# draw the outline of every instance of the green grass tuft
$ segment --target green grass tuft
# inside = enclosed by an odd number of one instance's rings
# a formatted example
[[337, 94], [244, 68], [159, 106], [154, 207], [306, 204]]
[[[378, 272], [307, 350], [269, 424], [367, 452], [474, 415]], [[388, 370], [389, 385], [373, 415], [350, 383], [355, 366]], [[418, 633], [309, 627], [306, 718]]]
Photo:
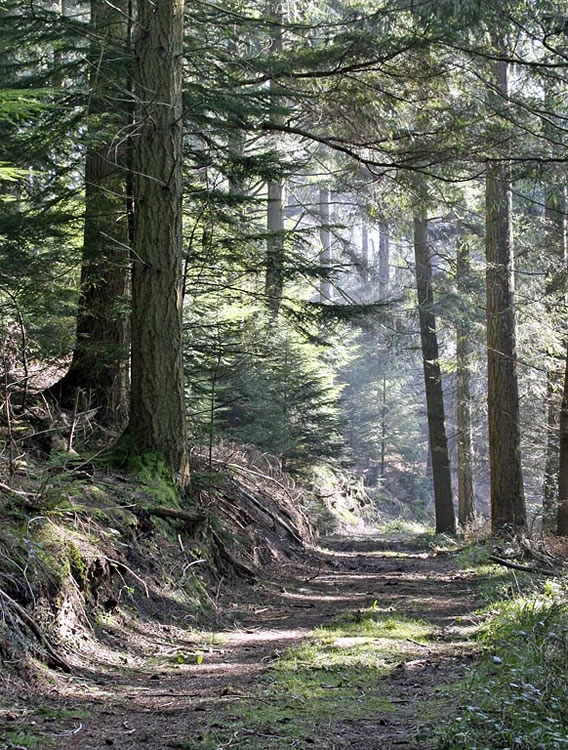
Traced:
[[480, 631], [479, 640], [485, 654], [462, 685], [464, 708], [452, 723], [439, 734], [438, 745], [440, 750], [488, 750], [508, 748], [523, 750], [557, 750], [568, 747], [568, 607], [565, 588], [548, 582], [537, 592], [492, 604], [491, 615]]

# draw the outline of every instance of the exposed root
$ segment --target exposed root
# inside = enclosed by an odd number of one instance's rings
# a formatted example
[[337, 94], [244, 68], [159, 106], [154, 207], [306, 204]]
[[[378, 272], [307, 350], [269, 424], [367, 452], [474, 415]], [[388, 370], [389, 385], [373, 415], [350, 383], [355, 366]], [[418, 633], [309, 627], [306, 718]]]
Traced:
[[7, 606], [11, 611], [11, 617], [19, 620], [21, 624], [27, 626], [42, 646], [45, 651], [47, 656], [45, 660], [50, 667], [56, 668], [68, 673], [72, 671], [71, 667], [63, 657], [58, 652], [44, 633], [40, 629], [34, 620], [28, 612], [5, 592], [0, 588], [0, 598]]

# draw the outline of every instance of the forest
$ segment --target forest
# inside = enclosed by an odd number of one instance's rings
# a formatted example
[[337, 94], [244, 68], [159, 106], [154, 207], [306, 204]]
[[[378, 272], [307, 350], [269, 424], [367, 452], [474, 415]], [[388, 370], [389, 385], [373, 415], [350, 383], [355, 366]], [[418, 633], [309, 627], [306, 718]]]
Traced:
[[387, 748], [552, 749], [567, 747], [568, 561], [568, 2], [555, 0], [0, 0], [0, 750], [28, 747], [94, 748]]

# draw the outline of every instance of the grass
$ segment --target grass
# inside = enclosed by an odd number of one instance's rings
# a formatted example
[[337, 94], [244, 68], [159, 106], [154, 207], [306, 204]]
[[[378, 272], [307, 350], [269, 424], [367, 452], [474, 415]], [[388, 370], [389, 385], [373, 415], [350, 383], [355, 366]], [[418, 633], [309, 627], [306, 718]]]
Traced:
[[232, 742], [246, 742], [246, 748], [279, 750], [283, 747], [302, 746], [306, 743], [315, 748], [328, 748], [330, 735], [341, 734], [341, 722], [366, 719], [374, 721], [399, 709], [390, 699], [388, 678], [400, 662], [411, 658], [407, 643], [408, 639], [423, 641], [431, 637], [433, 630], [422, 622], [379, 610], [375, 603], [372, 607], [340, 618], [327, 626], [316, 628], [309, 639], [283, 653], [260, 679], [253, 693], [243, 696], [237, 689], [224, 691], [226, 698], [238, 695], [240, 699], [223, 709], [222, 704], [216, 708], [216, 720], [208, 732], [190, 738], [178, 747], [196, 750], [213, 750]]
[[0, 741], [0, 750], [15, 748], [28, 748], [33, 749], [38, 748], [53, 747], [54, 743], [52, 739], [39, 735], [28, 730], [16, 730], [14, 731], [7, 731]]
[[387, 521], [379, 526], [379, 532], [387, 534], [392, 533], [414, 535], [433, 535], [434, 533], [431, 527], [421, 522], [413, 520], [409, 520], [399, 517]]
[[463, 707], [453, 721], [438, 733], [438, 750], [557, 750], [568, 747], [568, 603], [567, 584], [536, 579], [528, 574], [515, 573], [487, 563], [488, 546], [484, 545], [481, 549], [468, 549], [461, 556], [462, 567], [472, 567], [483, 576], [477, 592], [485, 604], [478, 612], [484, 620], [476, 636], [482, 652], [481, 660], [474, 665], [469, 674], [458, 686], [459, 700]]

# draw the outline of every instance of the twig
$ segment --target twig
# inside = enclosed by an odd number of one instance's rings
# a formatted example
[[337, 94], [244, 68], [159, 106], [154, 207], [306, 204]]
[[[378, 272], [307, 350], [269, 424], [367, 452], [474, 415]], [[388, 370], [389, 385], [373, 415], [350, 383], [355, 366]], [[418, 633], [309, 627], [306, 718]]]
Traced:
[[71, 453], [75, 430], [77, 422], [78, 407], [80, 395], [80, 389], [78, 388], [76, 392], [75, 400], [70, 430], [68, 438], [67, 447], [67, 452]]
[[106, 560], [111, 564], [123, 568], [133, 576], [137, 580], [143, 585], [145, 592], [147, 598], [150, 598], [148, 587], [145, 581], [123, 562], [107, 557]]

